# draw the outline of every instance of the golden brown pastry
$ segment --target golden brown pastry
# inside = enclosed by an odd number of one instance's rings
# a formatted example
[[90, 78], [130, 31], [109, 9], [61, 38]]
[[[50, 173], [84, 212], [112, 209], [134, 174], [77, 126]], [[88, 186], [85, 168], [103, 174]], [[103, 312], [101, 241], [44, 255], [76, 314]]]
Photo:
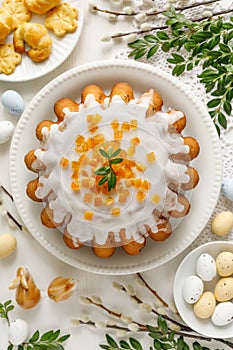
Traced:
[[0, 45], [4, 44], [6, 38], [11, 31], [12, 29], [12, 25], [13, 23], [11, 15], [2, 7], [0, 9]]
[[8, 75], [14, 72], [16, 67], [21, 61], [21, 56], [19, 53], [15, 52], [14, 47], [12, 44], [5, 44], [1, 46], [0, 47], [0, 73], [3, 73]]
[[64, 108], [68, 108], [70, 112], [77, 112], [79, 108], [79, 104], [73, 100], [69, 98], [62, 98], [57, 101], [56, 102], [54, 106], [54, 111], [59, 122], [60, 122], [63, 120], [65, 115], [63, 111]]
[[40, 14], [44, 14], [56, 6], [60, 3], [60, 0], [24, 0], [25, 5], [28, 9], [30, 11], [34, 13]]
[[3, 8], [8, 12], [12, 19], [12, 30], [14, 30], [18, 28], [19, 26], [25, 22], [26, 22], [30, 21], [32, 16], [31, 13], [24, 4], [24, 0], [3, 0], [2, 3]]
[[[30, 23], [24, 22], [14, 33], [13, 39], [15, 50], [18, 52], [22, 53], [26, 52], [31, 59], [36, 62], [41, 62], [47, 59], [51, 53], [52, 41], [48, 34], [47, 30], [42, 24], [36, 23]], [[25, 46], [27, 44], [32, 48], [27, 51]]]
[[53, 31], [57, 36], [61, 37], [65, 35], [66, 33], [70, 33], [74, 32], [77, 28], [77, 25], [78, 11], [75, 7], [71, 7], [69, 3], [68, 2], [64, 2], [59, 5], [48, 12], [47, 15], [45, 22], [45, 27]]

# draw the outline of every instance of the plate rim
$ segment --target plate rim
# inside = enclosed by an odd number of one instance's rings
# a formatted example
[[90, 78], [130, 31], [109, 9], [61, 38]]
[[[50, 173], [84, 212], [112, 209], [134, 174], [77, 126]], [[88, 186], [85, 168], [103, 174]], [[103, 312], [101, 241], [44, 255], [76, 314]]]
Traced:
[[[83, 30], [84, 22], [84, 5], [83, 0], [74, 0], [79, 2], [77, 8], [79, 11], [78, 19], [77, 21], [78, 25], [77, 32], [72, 33], [72, 34], [77, 33], [71, 50], [67, 52], [66, 53], [61, 61], [58, 61], [58, 63], [51, 65], [52, 66], [44, 71], [42, 69], [40, 72], [36, 74], [31, 76], [27, 76], [27, 75], [16, 78], [13, 77], [14, 71], [12, 74], [8, 75], [4, 74], [5, 73], [0, 73], [0, 82], [13, 83], [27, 82], [35, 80], [39, 78], [41, 78], [52, 72], [62, 65], [68, 58], [72, 53], [79, 41]], [[0, 4], [1, 6], [1, 1]]]
[[[181, 279], [182, 277], [182, 269], [185, 264], [188, 260], [189, 262], [192, 257], [192, 256], [198, 254], [198, 252], [203, 253], [204, 253], [206, 249], [206, 253], [208, 253], [208, 247], [222, 245], [224, 246], [231, 245], [233, 251], [233, 242], [229, 241], [225, 241], [219, 240], [221, 241], [214, 241], [205, 243], [188, 253], [180, 263], [176, 271], [176, 272], [173, 285], [173, 293], [175, 304], [180, 315], [184, 322], [191, 328], [195, 331], [203, 335], [208, 337], [212, 337], [217, 339], [224, 338], [232, 338], [233, 336], [233, 323], [231, 324], [232, 328], [231, 332], [232, 332], [230, 335], [224, 334], [224, 336], [220, 335], [218, 336], [215, 332], [210, 334], [206, 333], [202, 331], [203, 327], [201, 328], [191, 326], [187, 321], [187, 317], [184, 316], [184, 313], [180, 306], [178, 299], [178, 297], [182, 293], [178, 293], [178, 290], [177, 285]], [[213, 325], [213, 327], [217, 330], [221, 331], [224, 329], [223, 328], [219, 326], [219, 327]]]
[[[30, 113], [30, 107], [42, 100], [50, 89], [54, 89], [58, 85], [71, 77], [94, 70], [110, 68], [124, 69], [131, 68], [138, 70], [146, 71], [168, 81], [173, 84], [190, 98], [190, 92], [187, 92], [187, 87], [176, 78], [158, 68], [148, 64], [128, 60], [115, 59], [113, 60], [103, 60], [82, 65], [73, 68], [63, 73], [55, 78], [43, 87], [34, 97], [26, 108], [19, 121], [16, 127], [11, 144], [10, 151], [10, 160], [9, 164], [10, 182], [13, 195], [15, 199], [15, 203], [19, 213], [25, 225], [30, 231], [31, 226], [24, 212], [18, 192], [17, 183], [15, 176], [14, 162], [16, 161], [17, 149], [17, 143], [28, 113]], [[192, 241], [187, 243], [185, 240], [184, 244], [185, 248], [181, 251], [177, 251], [177, 249], [173, 249], [173, 254], [165, 254], [161, 263], [151, 261], [147, 261], [139, 267], [138, 264], [127, 266], [123, 269], [116, 266], [107, 268], [84, 263], [73, 259], [61, 251], [55, 248], [47, 241], [46, 246], [44, 246], [45, 240], [39, 233], [32, 232], [32, 235], [51, 253], [61, 260], [76, 267], [84, 270], [101, 274], [106, 274], [125, 275], [141, 271], [146, 271], [163, 264], [180, 254], [184, 249], [188, 247], [201, 231], [208, 221], [213, 211], [217, 201], [221, 186], [222, 168], [222, 161], [220, 143], [214, 126], [207, 112], [194, 95], [192, 95], [192, 101], [205, 118], [204, 121], [208, 126], [215, 151], [216, 173], [215, 185], [212, 192], [212, 197], [202, 219], [195, 228], [192, 235]]]

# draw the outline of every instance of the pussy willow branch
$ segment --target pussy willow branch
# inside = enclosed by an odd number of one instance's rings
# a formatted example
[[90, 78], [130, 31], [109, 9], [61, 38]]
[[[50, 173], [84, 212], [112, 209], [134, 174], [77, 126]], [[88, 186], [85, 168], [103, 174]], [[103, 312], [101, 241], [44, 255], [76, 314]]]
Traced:
[[160, 300], [165, 307], [168, 307], [168, 305], [159, 295], [145, 280], [140, 273], [137, 273], [138, 278], [142, 281], [147, 289], [155, 296]]
[[[136, 34], [138, 35], [143, 34], [154, 31], [159, 30], [163, 30], [168, 28], [167, 24], [162, 26], [153, 26], [149, 29], [143, 30], [138, 30], [121, 33], [115, 35], [111, 35], [110, 38], [114, 39], [124, 37], [132, 34]], [[233, 9], [227, 9], [229, 10], [224, 10], [217, 12], [213, 13], [211, 17], [207, 16], [199, 17], [201, 18], [192, 19], [192, 22], [200, 22], [206, 19], [222, 15], [230, 13], [233, 11]]]
[[[17, 227], [22, 231], [23, 231], [23, 225], [21, 225], [13, 215], [7, 210], [6, 213], [7, 217], [12, 220]], [[8, 195], [10, 199], [11, 199], [13, 203], [14, 201], [13, 197], [8, 191], [5, 187], [1, 185], [0, 187], [3, 192]], [[0, 204], [3, 205], [3, 203], [0, 199]]]
[[[142, 11], [135, 11], [131, 13], [122, 12], [104, 9], [102, 9], [97, 6], [93, 6], [92, 8], [95, 12], [96, 11], [108, 14], [112, 14], [118, 16], [134, 16], [139, 14], [142, 13]], [[193, 8], [205, 5], [207, 5], [221, 1], [222, 0], [210, 0], [202, 3], [198, 3], [192, 4], [186, 6], [180, 7], [175, 7], [175, 10], [178, 11], [182, 11]], [[163, 10], [156, 11], [156, 10], [153, 12], [143, 12], [146, 16], [152, 16], [156, 15], [161, 14], [165, 11]]]

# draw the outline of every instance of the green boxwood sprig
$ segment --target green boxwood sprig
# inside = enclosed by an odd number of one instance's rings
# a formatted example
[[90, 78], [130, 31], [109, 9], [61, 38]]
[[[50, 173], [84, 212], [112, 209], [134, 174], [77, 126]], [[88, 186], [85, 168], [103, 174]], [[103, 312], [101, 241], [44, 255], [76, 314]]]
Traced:
[[[183, 13], [177, 11], [171, 6], [168, 11], [162, 14], [167, 18], [166, 21], [167, 30], [157, 30], [155, 34], [146, 35], [142, 38], [128, 44], [131, 49], [129, 57], [134, 57], [136, 60], [144, 56], [148, 59], [155, 55], [159, 49], [165, 52], [171, 51], [171, 56], [166, 60], [174, 66], [172, 72], [173, 75], [178, 76], [182, 75], [185, 71], [192, 71], [195, 67], [199, 66], [202, 70], [198, 77], [200, 81], [205, 87], [206, 92], [211, 96], [207, 104], [208, 110], [219, 135], [221, 132], [221, 128], [227, 129], [227, 116], [230, 116], [232, 111], [233, 87], [233, 47], [232, 43], [233, 37], [233, 16], [229, 20], [218, 17], [209, 18], [197, 21], [188, 19]], [[187, 53], [184, 56], [183, 52]]]

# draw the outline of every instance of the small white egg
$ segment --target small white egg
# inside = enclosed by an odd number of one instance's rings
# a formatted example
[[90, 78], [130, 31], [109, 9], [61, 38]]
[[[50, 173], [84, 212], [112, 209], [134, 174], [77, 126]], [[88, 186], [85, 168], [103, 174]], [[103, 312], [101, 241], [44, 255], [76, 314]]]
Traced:
[[12, 235], [7, 233], [5, 234], [0, 235], [0, 259], [3, 258], [4, 258], [10, 255], [15, 251], [17, 244], [16, 238]]
[[216, 259], [216, 263], [217, 271], [220, 276], [225, 277], [229, 276], [233, 274], [233, 253], [224, 251], [218, 255]]
[[3, 106], [12, 114], [19, 116], [23, 113], [24, 109], [24, 102], [22, 97], [17, 91], [13, 90], [7, 90], [2, 94], [2, 98], [1, 96]]
[[233, 178], [227, 177], [223, 179], [222, 186], [221, 188], [222, 192], [226, 197], [232, 201], [233, 201]]
[[215, 277], [217, 273], [216, 268], [216, 264], [214, 259], [211, 255], [207, 253], [204, 253], [200, 255], [196, 263], [196, 272], [199, 277], [204, 281], [210, 281]]
[[10, 139], [13, 134], [14, 130], [14, 124], [9, 121], [0, 121], [0, 144], [2, 144], [6, 142]]
[[230, 324], [233, 320], [233, 303], [228, 301], [229, 302], [224, 302], [220, 303], [216, 306], [215, 310], [211, 318], [212, 322], [217, 326], [224, 326]]
[[212, 221], [211, 226], [212, 233], [213, 233], [217, 235], [222, 236], [227, 234], [232, 230], [233, 226], [233, 213], [229, 211], [224, 211], [222, 212], [217, 214]]
[[183, 297], [186, 302], [190, 304], [192, 304], [196, 302], [201, 296], [203, 292], [204, 288], [204, 286], [203, 282], [199, 277], [195, 275], [191, 275], [185, 279], [182, 290]]
[[25, 320], [21, 319], [17, 319], [9, 323], [8, 333], [9, 341], [14, 345], [19, 345], [23, 343], [27, 338], [29, 332], [29, 328], [27, 323]]

